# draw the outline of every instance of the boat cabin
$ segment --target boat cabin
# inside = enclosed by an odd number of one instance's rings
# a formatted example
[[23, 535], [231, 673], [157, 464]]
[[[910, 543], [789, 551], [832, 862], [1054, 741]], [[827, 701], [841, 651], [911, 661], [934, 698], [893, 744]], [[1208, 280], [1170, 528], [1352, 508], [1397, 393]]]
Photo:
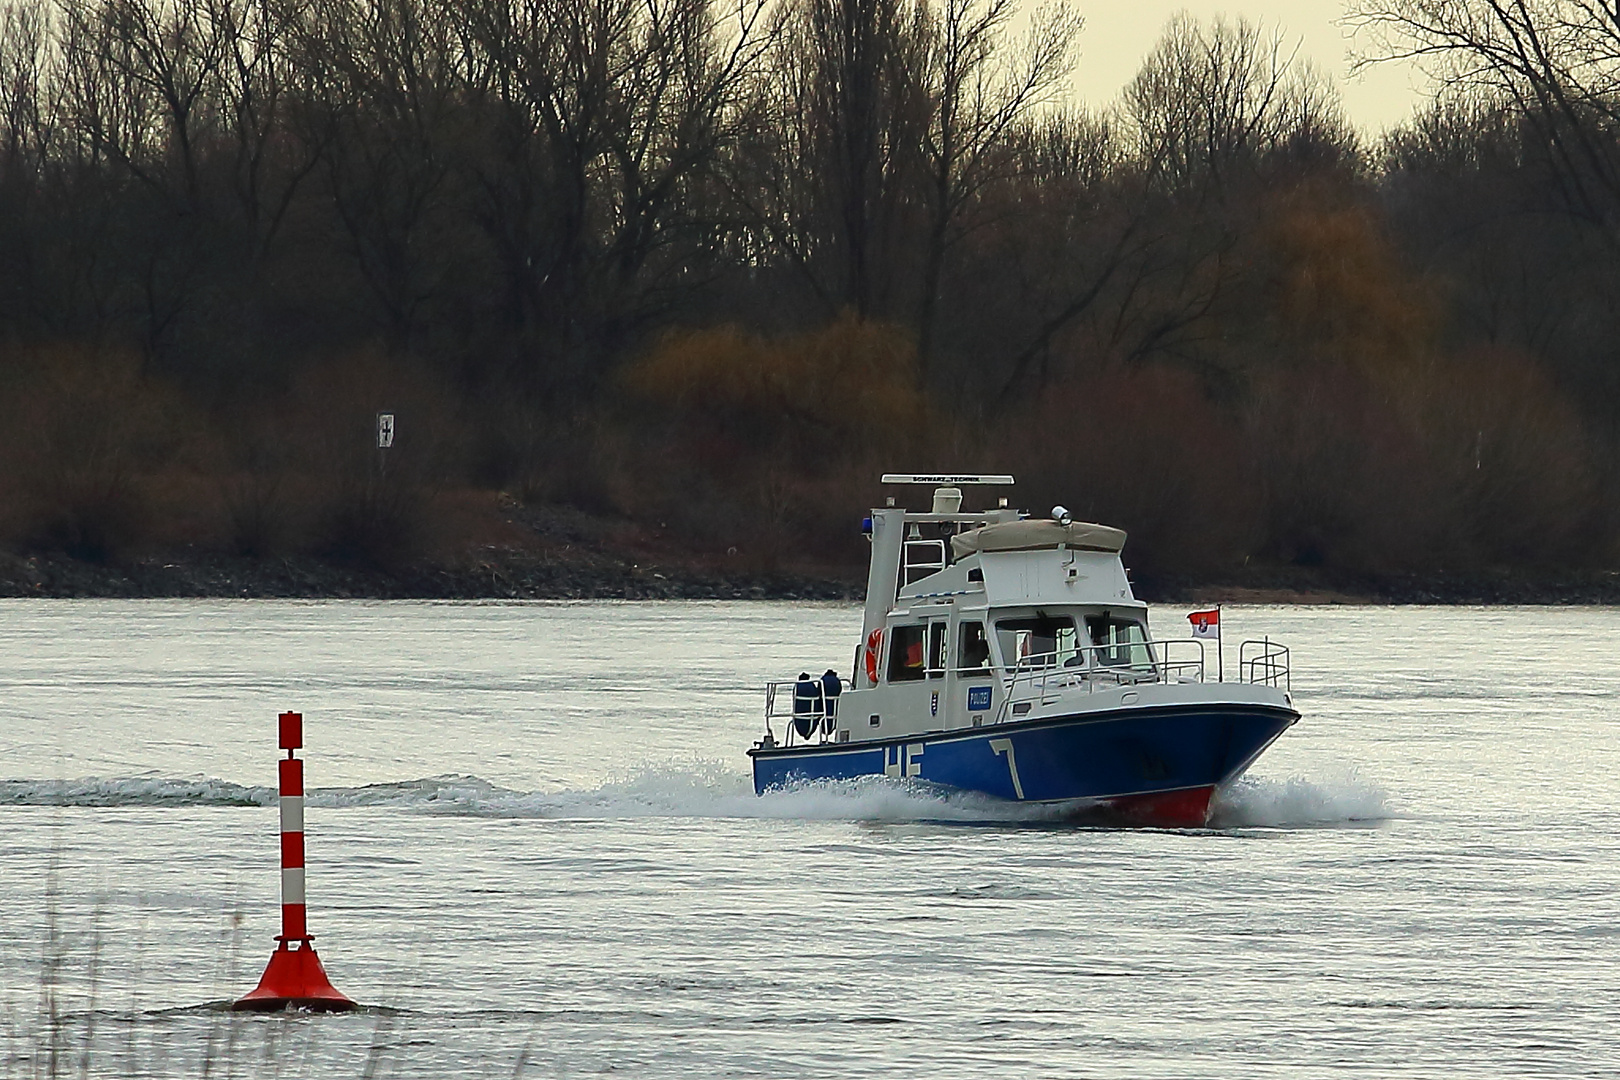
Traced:
[[[1206, 681], [1203, 639], [1152, 640], [1145, 605], [1135, 597], [1120, 557], [1126, 534], [1108, 526], [1074, 521], [1060, 505], [1043, 519], [1008, 509], [1004, 498], [994, 508], [963, 510], [963, 486], [1011, 484], [1012, 477], [890, 475], [884, 483], [931, 486], [933, 501], [925, 512], [896, 506], [894, 498], [864, 522], [872, 555], [861, 634], [847, 685], [835, 672], [767, 685], [765, 736], [751, 748], [756, 792], [798, 783], [882, 775], [1022, 801], [1080, 804], [1142, 822], [1203, 826], [1215, 790], [1241, 772], [1299, 716], [1290, 698], [1288, 650], [1268, 639], [1239, 643], [1237, 681], [1216, 681]], [[772, 720], [787, 720], [780, 744]]]
[[1193, 641], [1170, 644], [1190, 647], [1172, 661], [1150, 637], [1146, 605], [1135, 598], [1119, 555], [1127, 534], [1109, 526], [1074, 521], [1061, 506], [1041, 520], [1007, 507], [1004, 497], [993, 509], [964, 510], [962, 486], [1010, 484], [1012, 477], [960, 476], [887, 476], [884, 483], [932, 486], [932, 505], [925, 513], [893, 505], [875, 510], [863, 525], [873, 546], [861, 637], [847, 689], [836, 702], [824, 696], [797, 699], [799, 738], [852, 743], [920, 732], [976, 727], [1028, 717], [1042, 702], [1067, 688], [1112, 689], [1202, 674], [1202, 645]]

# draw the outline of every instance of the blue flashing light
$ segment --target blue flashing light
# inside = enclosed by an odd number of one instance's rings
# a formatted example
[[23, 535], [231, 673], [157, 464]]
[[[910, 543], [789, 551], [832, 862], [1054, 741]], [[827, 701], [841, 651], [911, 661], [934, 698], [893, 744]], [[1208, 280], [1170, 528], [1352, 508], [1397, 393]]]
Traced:
[[862, 518], [861, 530], [864, 535], [871, 536], [873, 532], [873, 519], [869, 516]]

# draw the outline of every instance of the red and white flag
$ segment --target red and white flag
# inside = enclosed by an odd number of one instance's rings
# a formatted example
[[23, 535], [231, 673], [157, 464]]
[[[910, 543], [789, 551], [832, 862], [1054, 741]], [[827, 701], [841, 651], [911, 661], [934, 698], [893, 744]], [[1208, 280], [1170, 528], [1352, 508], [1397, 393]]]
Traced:
[[1192, 637], [1197, 638], [1205, 638], [1216, 639], [1220, 638], [1219, 617], [1219, 608], [1202, 611], [1197, 611], [1189, 614], [1188, 618], [1192, 626]]

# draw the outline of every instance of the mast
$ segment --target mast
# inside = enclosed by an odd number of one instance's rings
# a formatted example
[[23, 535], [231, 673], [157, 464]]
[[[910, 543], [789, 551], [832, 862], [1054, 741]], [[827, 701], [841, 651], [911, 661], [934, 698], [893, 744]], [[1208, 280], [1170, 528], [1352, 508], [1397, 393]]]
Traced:
[[[865, 649], [874, 631], [882, 628], [898, 593], [907, 522], [907, 509], [895, 506], [891, 497], [889, 507], [872, 510], [870, 539], [872, 544], [861, 638], [858, 648]], [[935, 513], [940, 513], [940, 496], [961, 485], [1012, 485], [1015, 479], [1009, 475], [950, 474], [882, 474], [882, 484], [926, 485], [935, 488]], [[857, 661], [853, 686], [864, 689], [873, 685], [867, 678], [864, 664]], [[953, 491], [954, 505], [943, 514], [953, 517], [960, 504], [960, 491]], [[962, 515], [962, 520], [980, 519], [982, 515]]]

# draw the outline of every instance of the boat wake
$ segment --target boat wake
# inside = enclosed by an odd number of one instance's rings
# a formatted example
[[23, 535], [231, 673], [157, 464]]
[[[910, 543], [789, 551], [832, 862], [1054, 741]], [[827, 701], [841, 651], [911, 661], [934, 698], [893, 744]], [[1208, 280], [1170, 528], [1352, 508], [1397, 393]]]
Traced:
[[[306, 803], [313, 808], [394, 808], [402, 811], [498, 819], [602, 819], [667, 817], [878, 822], [1043, 823], [1062, 823], [1072, 815], [1072, 808], [1021, 805], [973, 793], [947, 790], [923, 783], [876, 777], [806, 783], [756, 797], [748, 776], [714, 762], [693, 762], [646, 769], [596, 787], [530, 792], [505, 788], [474, 776], [449, 775], [361, 786], [309, 789]], [[1282, 780], [1248, 775], [1218, 794], [1213, 805], [1211, 826], [1218, 829], [1351, 825], [1386, 820], [1393, 816], [1386, 793], [1351, 773], [1328, 781], [1297, 777]], [[206, 778], [89, 778], [70, 780], [0, 780], [0, 806], [125, 807], [269, 807], [276, 804], [277, 790]]]
[[179, 779], [154, 777], [116, 778], [89, 777], [69, 780], [0, 780], [0, 805], [29, 806], [116, 807], [127, 806], [269, 806], [277, 799], [276, 789], [268, 787], [248, 787], [210, 778]]
[[1351, 825], [1386, 821], [1395, 817], [1387, 792], [1349, 771], [1330, 780], [1295, 777], [1284, 780], [1248, 775], [1241, 777], [1226, 789], [1217, 793], [1211, 808], [1211, 827], [1216, 828], [1289, 827]]

